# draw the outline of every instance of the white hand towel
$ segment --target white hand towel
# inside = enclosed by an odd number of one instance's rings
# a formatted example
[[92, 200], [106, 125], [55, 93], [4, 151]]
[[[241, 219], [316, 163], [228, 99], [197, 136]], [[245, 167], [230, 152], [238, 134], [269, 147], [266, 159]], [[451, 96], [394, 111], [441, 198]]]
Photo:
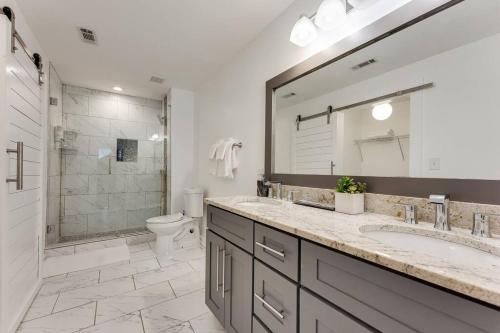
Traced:
[[234, 153], [235, 148], [232, 146], [238, 142], [233, 138], [230, 138], [225, 142], [224, 165], [224, 177], [226, 178], [233, 179], [234, 177], [233, 173], [234, 165], [235, 158]]
[[219, 140], [209, 148], [209, 174], [212, 175], [216, 176], [219, 162], [217, 159], [217, 156], [221, 150], [223, 150], [224, 146], [224, 142], [223, 140]]

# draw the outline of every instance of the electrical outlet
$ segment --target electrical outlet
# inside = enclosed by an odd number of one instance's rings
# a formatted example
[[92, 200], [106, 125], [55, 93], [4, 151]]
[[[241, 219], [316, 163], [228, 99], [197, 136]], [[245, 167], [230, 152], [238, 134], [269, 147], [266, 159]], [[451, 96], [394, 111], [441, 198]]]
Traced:
[[440, 170], [440, 158], [430, 158], [429, 161], [429, 170], [433, 170], [434, 171], [436, 170]]

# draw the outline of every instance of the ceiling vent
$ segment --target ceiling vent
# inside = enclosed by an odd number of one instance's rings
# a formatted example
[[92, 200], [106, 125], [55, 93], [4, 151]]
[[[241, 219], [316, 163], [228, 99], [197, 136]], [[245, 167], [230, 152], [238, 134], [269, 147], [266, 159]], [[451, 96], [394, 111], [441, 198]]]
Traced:
[[285, 99], [295, 96], [296, 96], [296, 93], [292, 92], [287, 94], [286, 94], [281, 97]]
[[157, 84], [162, 84], [164, 81], [164, 79], [156, 76], [151, 76], [150, 81], [150, 82], [159, 83]]
[[84, 42], [92, 44], [97, 44], [97, 39], [95, 34], [92, 30], [84, 28], [79, 28], [81, 38]]
[[363, 68], [372, 64], [376, 62], [377, 61], [373, 58], [358, 64], [350, 68], [353, 70], [357, 70]]

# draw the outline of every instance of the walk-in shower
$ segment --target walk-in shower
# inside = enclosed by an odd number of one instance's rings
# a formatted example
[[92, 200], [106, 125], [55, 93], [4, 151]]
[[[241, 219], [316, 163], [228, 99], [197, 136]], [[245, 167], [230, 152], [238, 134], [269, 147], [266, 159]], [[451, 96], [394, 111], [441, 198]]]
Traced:
[[46, 245], [50, 246], [70, 241], [87, 241], [102, 237], [119, 237], [132, 233], [146, 232], [145, 219], [167, 213], [168, 177], [167, 155], [168, 151], [168, 110], [164, 106], [164, 101], [123, 95], [68, 85], [61, 84], [52, 68], [51, 70], [50, 85], [51, 100], [48, 133], [49, 186], [47, 208], [47, 230]]

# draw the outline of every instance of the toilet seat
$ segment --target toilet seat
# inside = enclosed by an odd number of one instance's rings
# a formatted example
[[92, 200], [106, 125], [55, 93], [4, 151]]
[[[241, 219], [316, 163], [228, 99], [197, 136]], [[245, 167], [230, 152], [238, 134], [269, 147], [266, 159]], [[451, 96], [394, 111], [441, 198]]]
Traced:
[[187, 218], [181, 213], [177, 213], [175, 214], [154, 217], [153, 217], [146, 220], [147, 223], [156, 224], [165, 224], [174, 223], [182, 220]]

